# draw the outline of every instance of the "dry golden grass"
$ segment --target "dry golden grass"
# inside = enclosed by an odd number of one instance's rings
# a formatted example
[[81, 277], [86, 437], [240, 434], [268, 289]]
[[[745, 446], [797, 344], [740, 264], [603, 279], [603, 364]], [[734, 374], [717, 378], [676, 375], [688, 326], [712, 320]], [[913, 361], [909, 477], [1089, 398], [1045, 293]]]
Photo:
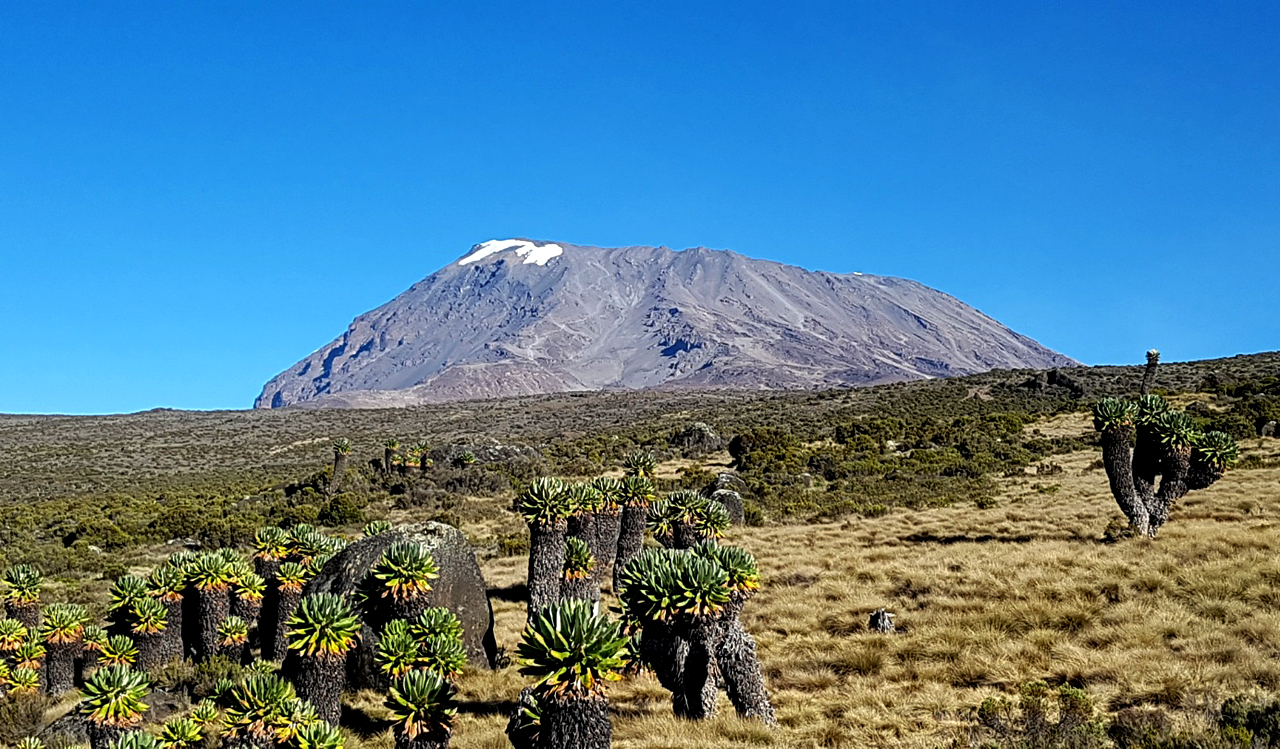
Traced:
[[[1280, 563], [1273, 551], [1280, 543], [1280, 469], [1235, 470], [1211, 489], [1193, 493], [1181, 503], [1158, 540], [1105, 545], [1098, 540], [1109, 519], [1119, 516], [1093, 452], [1055, 457], [1062, 472], [1005, 477], [996, 507], [962, 506], [821, 524], [734, 529], [725, 542], [743, 545], [758, 556], [766, 584], [743, 614], [746, 627], [755, 635], [782, 726], [775, 731], [737, 718], [724, 698], [718, 718], [700, 724], [674, 720], [666, 691], [646, 676], [611, 687], [616, 746], [631, 748], [945, 746], [981, 700], [1035, 678], [1081, 686], [1106, 710], [1153, 704], [1196, 717], [1234, 693], [1280, 691]], [[503, 731], [510, 702], [527, 682], [513, 666], [494, 672], [468, 672], [461, 681], [461, 711], [452, 745], [461, 749], [508, 747]], [[524, 605], [501, 593], [524, 582], [527, 560], [514, 557], [486, 560], [482, 566], [494, 595], [497, 640], [509, 652], [514, 651], [524, 620]], [[896, 613], [903, 633], [885, 637], [865, 631], [869, 612], [883, 606]], [[1045, 434], [1078, 434], [1089, 426], [1078, 413], [1036, 425]], [[1266, 440], [1247, 444], [1249, 453], [1275, 458], [1280, 441]], [[353, 747], [391, 747], [389, 734], [354, 740]], [[380, 715], [377, 695], [363, 694], [355, 701], [372, 716]]]

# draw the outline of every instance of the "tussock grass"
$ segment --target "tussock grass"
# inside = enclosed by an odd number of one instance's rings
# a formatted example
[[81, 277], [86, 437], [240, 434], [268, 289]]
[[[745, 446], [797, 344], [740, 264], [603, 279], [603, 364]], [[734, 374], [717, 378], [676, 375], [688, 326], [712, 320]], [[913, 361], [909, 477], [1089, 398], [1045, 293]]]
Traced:
[[[1107, 711], [1154, 706], [1173, 711], [1189, 722], [1201, 721], [1230, 694], [1280, 690], [1280, 562], [1271, 551], [1280, 543], [1280, 469], [1237, 470], [1209, 490], [1191, 494], [1158, 539], [1103, 544], [1100, 532], [1117, 513], [1102, 472], [1088, 469], [1093, 452], [1057, 456], [1059, 491], [1049, 496], [1035, 492], [1018, 476], [1001, 479], [1000, 507], [986, 509], [964, 506], [816, 524], [734, 529], [726, 542], [743, 545], [758, 556], [766, 584], [742, 615], [756, 639], [782, 727], [774, 732], [736, 717], [725, 699], [715, 720], [694, 724], [672, 718], [668, 693], [647, 675], [611, 687], [616, 747], [735, 747], [938, 746], [961, 734], [973, 709], [987, 696], [1012, 692], [1032, 678], [1082, 687]], [[502, 747], [508, 706], [525, 682], [514, 666], [494, 672], [470, 672], [461, 679], [464, 703], [453, 742], [458, 748]], [[524, 620], [523, 603], [501, 594], [494, 599], [498, 644], [513, 651]], [[525, 579], [525, 557], [487, 559], [484, 572], [493, 590], [514, 590]], [[870, 611], [883, 606], [898, 614], [899, 635], [877, 635], [865, 628]], [[363, 739], [364, 746], [384, 746], [386, 737]]]

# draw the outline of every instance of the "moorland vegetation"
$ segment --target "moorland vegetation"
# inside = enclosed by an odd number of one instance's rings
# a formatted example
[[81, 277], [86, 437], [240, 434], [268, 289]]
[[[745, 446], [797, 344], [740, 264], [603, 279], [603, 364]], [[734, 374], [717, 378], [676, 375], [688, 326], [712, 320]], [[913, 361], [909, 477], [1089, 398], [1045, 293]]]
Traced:
[[[95, 749], [148, 724], [162, 746], [557, 746], [846, 746], [1264, 746], [1278, 740], [1280, 578], [1269, 558], [1280, 454], [1266, 426], [1280, 415], [1274, 354], [1190, 364], [1011, 373], [829, 393], [773, 395], [556, 396], [514, 404], [493, 402], [384, 412], [165, 413], [91, 419], [4, 417], [14, 463], [1, 479], [7, 619], [0, 622], [7, 674], [0, 740], [17, 742], [64, 714], [81, 714]], [[424, 519], [463, 529], [482, 559], [496, 616], [497, 669], [468, 666], [447, 611], [429, 606], [433, 561], [420, 547], [391, 545], [355, 601], [301, 591], [345, 541]], [[344, 665], [363, 621], [377, 621], [378, 655], [388, 688], [343, 692]], [[898, 614], [892, 635], [867, 627], [867, 615], [885, 607]], [[151, 690], [171, 703], [168, 720], [157, 720]], [[716, 709], [722, 690], [734, 710]]]

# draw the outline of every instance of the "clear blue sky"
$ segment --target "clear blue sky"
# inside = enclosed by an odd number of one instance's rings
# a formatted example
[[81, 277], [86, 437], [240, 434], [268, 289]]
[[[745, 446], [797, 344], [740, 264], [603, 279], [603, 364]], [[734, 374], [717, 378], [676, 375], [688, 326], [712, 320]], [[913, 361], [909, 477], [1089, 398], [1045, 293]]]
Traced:
[[903, 275], [946, 291], [1049, 346], [1088, 363], [1136, 363], [1154, 345], [1169, 359], [1207, 358], [1280, 347], [1280, 3], [878, 3], [832, 2], [633, 3], [15, 2], [0, 4], [0, 412], [103, 413], [148, 408], [247, 408], [266, 380], [342, 332], [347, 323], [488, 238], [522, 236], [596, 245], [711, 246], [817, 269]]

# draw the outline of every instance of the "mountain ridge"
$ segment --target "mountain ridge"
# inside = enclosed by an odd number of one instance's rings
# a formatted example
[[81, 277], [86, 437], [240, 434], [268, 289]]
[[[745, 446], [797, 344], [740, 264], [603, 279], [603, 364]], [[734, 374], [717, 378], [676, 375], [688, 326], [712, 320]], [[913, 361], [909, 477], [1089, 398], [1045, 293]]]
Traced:
[[602, 248], [519, 238], [485, 241], [383, 305], [356, 317], [343, 334], [266, 383], [254, 407], [273, 408], [304, 403], [352, 407], [383, 406], [569, 391], [687, 387], [766, 389], [798, 389], [866, 384], [971, 373], [998, 368], [1074, 366], [1078, 363], [1012, 330], [957, 299], [911, 280], [870, 274], [815, 271], [702, 246], [683, 250], [645, 246]]

